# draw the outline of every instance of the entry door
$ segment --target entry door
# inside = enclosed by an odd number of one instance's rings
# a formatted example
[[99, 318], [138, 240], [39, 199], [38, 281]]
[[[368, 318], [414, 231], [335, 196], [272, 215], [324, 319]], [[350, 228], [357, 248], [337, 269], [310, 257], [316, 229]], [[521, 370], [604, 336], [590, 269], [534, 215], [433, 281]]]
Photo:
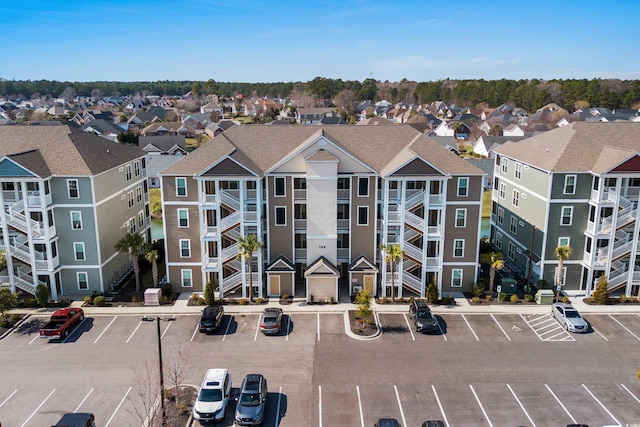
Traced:
[[374, 288], [374, 276], [364, 276], [364, 288], [367, 289], [373, 296]]
[[280, 277], [278, 276], [270, 276], [269, 285], [269, 295], [272, 296], [279, 296], [280, 294]]

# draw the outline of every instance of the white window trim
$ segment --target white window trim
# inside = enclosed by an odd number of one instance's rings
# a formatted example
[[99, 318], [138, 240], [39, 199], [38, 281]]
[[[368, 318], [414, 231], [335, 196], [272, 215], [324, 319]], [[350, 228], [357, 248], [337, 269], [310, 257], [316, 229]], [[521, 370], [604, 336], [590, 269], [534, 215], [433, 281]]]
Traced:
[[519, 208], [520, 193], [519, 191], [514, 189], [512, 195], [512, 205], [517, 208]]
[[510, 241], [508, 242], [507, 253], [507, 257], [512, 260], [516, 259], [515, 258], [515, 250], [516, 248], [514, 243]]
[[[193, 287], [193, 277], [192, 270], [190, 269], [181, 269], [181, 286], [190, 288]], [[185, 272], [189, 272], [188, 273], [190, 284], [189, 286], [185, 286]]]
[[[469, 193], [469, 178], [467, 177], [459, 177], [457, 183], [457, 196], [460, 197], [468, 197]], [[462, 195], [460, 190], [464, 187], [466, 194]], [[461, 186], [461, 182], [466, 182], [466, 185], [463, 187]]]
[[[452, 269], [451, 280], [451, 287], [455, 287], [457, 288], [462, 287], [464, 278], [464, 270], [462, 269]], [[458, 285], [455, 284], [455, 280], [456, 276], [455, 272], [459, 272], [460, 274], [460, 280]]]
[[496, 241], [495, 239], [496, 248], [500, 250], [502, 249], [502, 233], [498, 232], [496, 232]]
[[[557, 246], [559, 247], [564, 246], [570, 246], [570, 237], [559, 237]], [[566, 240], [567, 243], [564, 245], [562, 244], [562, 240]]]
[[[453, 257], [456, 258], [462, 258], [464, 257], [465, 245], [465, 239], [454, 239], [453, 244]], [[461, 243], [461, 253], [460, 255], [456, 255], [456, 251], [458, 248], [458, 244]]]
[[[85, 243], [83, 242], [73, 242], [73, 248], [74, 260], [77, 261], [86, 261], [87, 256], [86, 255]], [[77, 245], [81, 245], [82, 247], [82, 251], [83, 259], [78, 259], [77, 255], [76, 246]]]
[[[565, 178], [563, 190], [563, 194], [567, 195], [571, 195], [575, 194], [576, 188], [577, 179], [577, 175], [565, 175]], [[568, 183], [567, 182], [570, 177], [573, 177], [573, 191], [571, 192], [567, 192], [567, 187]]]
[[[358, 177], [357, 186], [358, 186], [357, 191], [357, 196], [360, 197], [369, 197], [369, 192], [370, 182], [369, 177]], [[360, 191], [360, 180], [366, 180], [367, 185], [366, 186], [366, 190], [367, 188], [366, 194], [361, 194]]]
[[144, 226], [145, 221], [144, 218], [144, 211], [139, 211], [137, 216], [138, 218], [138, 228], [142, 229]]
[[[186, 177], [176, 177], [175, 179], [176, 197], [188, 197], [188, 195], [187, 182]], [[179, 187], [179, 182], [180, 180], [184, 180], [184, 190], [185, 194], [180, 196], [179, 192], [180, 186]]]
[[[78, 199], [80, 198], [79, 185], [79, 181], [76, 179], [67, 179], [67, 190], [68, 198], [73, 199]], [[75, 190], [77, 194], [75, 197], [71, 195], [71, 189], [70, 184], [71, 182], [75, 182], [75, 186], [76, 186]]]
[[130, 191], [127, 193], [127, 197], [128, 207], [129, 209], [133, 208], [135, 205], [134, 191]]
[[513, 215], [510, 219], [509, 230], [512, 234], [516, 235], [517, 234], [518, 222], [517, 218], [514, 216]]
[[133, 177], [132, 168], [131, 164], [126, 164], [125, 167], [125, 175], [126, 181], [130, 181], [132, 178]]
[[[274, 180], [274, 197], [286, 197], [287, 191], [287, 181], [285, 177], [275, 177]], [[278, 194], [277, 192], [278, 184], [277, 186], [278, 180], [282, 180], [283, 186], [283, 194]]]
[[140, 187], [136, 187], [135, 192], [135, 202], [138, 203], [142, 202], [143, 198], [142, 191], [142, 187], [138, 186]]
[[518, 180], [522, 179], [521, 178], [522, 170], [522, 163], [518, 162], [515, 163], [514, 174], [514, 178]]
[[504, 221], [504, 209], [499, 207], [497, 213], [497, 217], [496, 219], [498, 223], [499, 224], [503, 225]]
[[[180, 258], [191, 258], [191, 248], [190, 239], [179, 239], [179, 252]], [[183, 243], [186, 242], [187, 244], [188, 255], [186, 256], [183, 255]]]
[[[274, 209], [274, 226], [282, 227], [287, 226], [287, 207], [285, 206], [275, 206]], [[283, 209], [284, 211], [284, 224], [278, 224], [277, 219], [278, 221], [278, 209]]]
[[[572, 225], [573, 215], [573, 206], [562, 206], [561, 209], [561, 215], [560, 222], [560, 226], [570, 226]], [[569, 222], [568, 224], [564, 224], [563, 221], [564, 217], [565, 217], [564, 213], [565, 209], [570, 209]]]
[[[177, 210], [178, 228], [189, 228], [189, 209], [183, 208], [178, 208]], [[186, 212], [186, 225], [181, 225], [181, 215], [180, 217], [181, 212]]]
[[502, 157], [501, 162], [501, 167], [502, 173], [507, 173], [508, 171], [508, 159], [504, 157]]
[[136, 177], [138, 177], [142, 174], [141, 173], [140, 161], [135, 161], [133, 164], [133, 169], [134, 173], [132, 174]]
[[[88, 274], [87, 272], [76, 272], [76, 283], [79, 291], [80, 290], [87, 290], [89, 289], [89, 285]], [[85, 278], [86, 288], [82, 288], [80, 285], [80, 276], [83, 275], [84, 275]]]
[[[466, 228], [467, 216], [467, 209], [465, 208], [457, 208], [455, 212], [455, 228]], [[458, 225], [458, 213], [460, 212], [464, 212], [463, 218], [462, 219], [463, 223], [462, 225]]]
[[[369, 224], [369, 206], [357, 206], [357, 226], [368, 226]], [[366, 223], [360, 223], [360, 209], [362, 208], [366, 209]]]
[[[83, 230], [82, 212], [80, 211], [70, 211], [70, 215], [71, 227], [72, 230]], [[74, 227], [73, 213], [74, 214], [76, 214], [76, 212], [79, 216], [79, 227]]]
[[500, 183], [499, 188], [499, 198], [501, 199], [505, 199], [506, 195], [506, 184], [504, 183]]

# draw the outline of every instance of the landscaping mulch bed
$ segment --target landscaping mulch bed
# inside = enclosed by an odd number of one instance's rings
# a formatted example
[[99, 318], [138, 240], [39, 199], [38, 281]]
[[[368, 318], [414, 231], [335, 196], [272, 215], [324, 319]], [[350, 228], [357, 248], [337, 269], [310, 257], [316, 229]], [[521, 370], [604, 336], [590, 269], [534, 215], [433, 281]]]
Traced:
[[349, 317], [349, 321], [351, 328], [351, 330], [354, 334], [362, 336], [371, 336], [375, 335], [378, 331], [376, 323], [374, 318], [373, 313], [368, 316], [361, 319], [356, 319], [356, 314], [357, 312], [353, 310], [348, 310]]
[[[611, 305], [622, 306], [631, 305], [636, 306], [640, 305], [640, 301], [635, 297], [630, 297], [625, 300], [621, 301], [618, 297], [609, 297], [609, 301], [606, 305]], [[588, 305], [602, 305], [604, 304], [599, 304], [595, 302], [590, 298], [583, 298], [583, 302]]]
[[[186, 426], [192, 412], [198, 394], [198, 390], [190, 386], [179, 386], [179, 392], [180, 402], [176, 403], [174, 389], [172, 388], [167, 390], [168, 395], [165, 404], [166, 422], [165, 426], [172, 427], [182, 427]], [[159, 413], [154, 419], [154, 427], [158, 427], [162, 425], [161, 420], [161, 416]]]

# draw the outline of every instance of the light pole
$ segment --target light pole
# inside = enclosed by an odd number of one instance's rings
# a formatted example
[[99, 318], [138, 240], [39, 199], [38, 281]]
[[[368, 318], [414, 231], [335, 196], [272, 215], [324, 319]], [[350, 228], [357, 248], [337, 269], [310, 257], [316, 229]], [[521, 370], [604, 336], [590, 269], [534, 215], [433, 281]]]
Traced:
[[159, 316], [151, 317], [146, 316], [141, 319], [144, 321], [152, 321], [156, 320], [157, 328], [158, 353], [159, 361], [159, 371], [160, 393], [161, 415], [161, 425], [164, 426], [166, 425], [166, 414], [164, 398], [164, 380], [163, 369], [162, 348], [161, 339], [160, 324], [160, 320], [169, 321], [175, 320], [175, 317], [171, 318], [163, 318]]

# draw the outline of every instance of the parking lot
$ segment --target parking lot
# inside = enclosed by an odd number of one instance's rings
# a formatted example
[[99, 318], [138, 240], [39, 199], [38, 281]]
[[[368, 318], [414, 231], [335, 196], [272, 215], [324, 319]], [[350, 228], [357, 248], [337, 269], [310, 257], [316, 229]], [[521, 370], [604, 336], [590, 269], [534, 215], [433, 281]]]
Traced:
[[[198, 315], [184, 315], [159, 321], [165, 366], [169, 364], [178, 342], [187, 353], [190, 372], [185, 382], [198, 386], [207, 368], [226, 367], [230, 371], [236, 391], [246, 373], [263, 373], [270, 382], [265, 426], [371, 426], [380, 417], [396, 417], [403, 426], [419, 426], [427, 419], [441, 419], [451, 426], [559, 426], [574, 422], [593, 425], [640, 424], [640, 382], [635, 377], [635, 370], [640, 364], [640, 314], [610, 314], [585, 315], [593, 329], [587, 334], [569, 334], [549, 315], [437, 313], [440, 332], [429, 336], [416, 333], [409, 316], [403, 313], [377, 313], [382, 333], [375, 339], [362, 341], [345, 334], [345, 316], [341, 313], [285, 312], [281, 334], [266, 337], [259, 332], [260, 314], [226, 314], [220, 332], [208, 335], [197, 332]], [[89, 316], [65, 341], [51, 342], [37, 338], [37, 329], [47, 318], [33, 316], [0, 343], [0, 365], [4, 368], [0, 385], [0, 422], [7, 426], [43, 426], [53, 424], [64, 412], [94, 412], [98, 426], [138, 426], [142, 423], [133, 410], [143, 405], [137, 374], [148, 369], [157, 372], [157, 323], [143, 321], [141, 316]], [[233, 425], [232, 407], [222, 425]]]

